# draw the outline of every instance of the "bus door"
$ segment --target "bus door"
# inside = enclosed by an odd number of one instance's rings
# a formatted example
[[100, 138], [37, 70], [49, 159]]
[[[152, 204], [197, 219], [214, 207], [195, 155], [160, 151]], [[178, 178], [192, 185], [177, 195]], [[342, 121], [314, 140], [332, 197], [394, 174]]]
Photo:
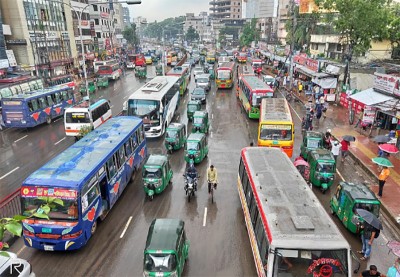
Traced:
[[103, 220], [107, 214], [110, 208], [109, 201], [109, 199], [107, 191], [107, 178], [106, 173], [104, 165], [99, 171], [98, 173], [99, 179], [98, 178], [99, 184], [101, 197], [102, 205], [102, 212], [101, 219]]

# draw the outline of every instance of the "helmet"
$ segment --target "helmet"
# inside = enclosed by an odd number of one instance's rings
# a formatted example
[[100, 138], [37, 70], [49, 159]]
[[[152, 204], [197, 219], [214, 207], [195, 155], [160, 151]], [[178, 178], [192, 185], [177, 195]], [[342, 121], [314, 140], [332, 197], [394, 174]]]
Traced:
[[331, 133], [331, 129], [327, 129], [326, 133], [327, 131], [327, 133]]

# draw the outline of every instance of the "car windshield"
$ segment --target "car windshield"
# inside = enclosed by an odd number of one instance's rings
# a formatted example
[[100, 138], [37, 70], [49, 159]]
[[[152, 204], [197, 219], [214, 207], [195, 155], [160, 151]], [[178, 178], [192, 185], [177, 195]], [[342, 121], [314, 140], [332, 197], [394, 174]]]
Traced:
[[291, 141], [292, 139], [292, 126], [290, 125], [270, 125], [264, 124], [261, 126], [260, 139], [265, 140], [272, 140], [287, 141]]
[[203, 95], [204, 94], [204, 90], [202, 89], [197, 89], [193, 90], [192, 94], [195, 95]]
[[90, 123], [90, 119], [89, 114], [88, 112], [67, 112], [65, 116], [65, 122], [68, 123], [81, 123], [79, 124], [86, 123]]
[[[376, 203], [357, 203], [354, 205], [353, 212], [357, 213], [356, 212], [356, 210], [359, 209], [363, 209], [368, 211], [372, 213], [377, 217], [379, 217], [380, 204]], [[363, 201], [362, 199], [361, 201]]]
[[322, 173], [322, 172], [325, 173], [334, 173], [334, 164], [330, 163], [318, 163], [318, 171]]
[[173, 254], [165, 254], [159, 253], [161, 254], [146, 254], [145, 256], [144, 263], [145, 270], [151, 272], [171, 272], [175, 270], [177, 265], [176, 258], [177, 257]]
[[204, 118], [202, 117], [194, 117], [193, 119], [193, 123], [196, 124], [203, 124]]
[[198, 78], [197, 81], [199, 83], [208, 83], [208, 79], [206, 78]]
[[162, 173], [161, 168], [146, 167], [144, 171], [143, 176], [144, 178], [148, 178], [155, 179], [160, 178], [162, 177]]
[[160, 103], [159, 101], [151, 100], [146, 100], [130, 99], [128, 102], [128, 115], [133, 116], [137, 116], [143, 118], [143, 122], [146, 124], [154, 125], [158, 125], [159, 124], [160, 116], [159, 109], [160, 111]]
[[316, 149], [321, 147], [322, 145], [322, 140], [318, 139], [314, 139], [311, 138], [307, 139], [307, 148], [310, 149]]
[[178, 134], [177, 130], [167, 130], [166, 133], [166, 137], [169, 138], [178, 138]]
[[[50, 220], [78, 220], [78, 206], [76, 198], [68, 198], [68, 199], [57, 197], [53, 197], [62, 200], [62, 206], [56, 201], [52, 207], [49, 213], [47, 214]], [[47, 197], [21, 197], [22, 207], [22, 212], [24, 216], [30, 216], [34, 213], [43, 214], [44, 210], [40, 207], [47, 203]], [[36, 191], [39, 193], [39, 187]], [[77, 195], [76, 191], [74, 194]]]
[[290, 272], [296, 273], [292, 276], [310, 277], [315, 276], [323, 276], [348, 277], [348, 270], [349, 272], [348, 264], [347, 249], [331, 250], [314, 250], [292, 249], [275, 249], [273, 272], [271, 276], [286, 277], [288, 269], [286, 265], [290, 264], [291, 266]]
[[197, 111], [198, 109], [198, 105], [196, 104], [191, 104], [189, 105], [188, 106], [188, 111], [193, 112], [193, 111]]
[[228, 70], [218, 70], [218, 73], [217, 78], [223, 80], [230, 79], [230, 71]]
[[195, 142], [187, 142], [186, 147], [187, 150], [197, 150], [195, 151], [199, 150], [199, 143]]
[[248, 55], [245, 53], [240, 53], [239, 56], [242, 57], [246, 57]]

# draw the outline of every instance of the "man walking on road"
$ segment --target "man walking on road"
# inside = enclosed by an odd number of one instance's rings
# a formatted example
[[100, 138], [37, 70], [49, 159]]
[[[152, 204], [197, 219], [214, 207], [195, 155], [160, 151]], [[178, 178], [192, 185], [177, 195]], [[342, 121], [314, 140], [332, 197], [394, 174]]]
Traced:
[[388, 167], [384, 166], [380, 173], [379, 178], [378, 176], [379, 183], [379, 187], [378, 198], [381, 198], [383, 194], [383, 188], [386, 181], [390, 174], [390, 169], [389, 171]]
[[377, 272], [377, 267], [374, 265], [370, 265], [369, 270], [366, 270], [361, 273], [360, 272], [360, 277], [364, 277], [377, 276], [385, 277], [387, 276], [383, 274], [378, 271]]
[[345, 160], [345, 159], [348, 155], [349, 148], [350, 142], [346, 141], [347, 140], [342, 140], [341, 142], [341, 146], [342, 150], [341, 148], [342, 159], [341, 160], [343, 164]]
[[367, 260], [370, 256], [372, 248], [372, 244], [375, 238], [375, 235], [377, 230], [371, 225], [365, 222], [364, 221], [363, 226], [361, 226], [362, 232], [361, 230], [362, 249], [361, 251], [357, 251], [358, 253], [364, 255], [359, 260], [363, 261]]

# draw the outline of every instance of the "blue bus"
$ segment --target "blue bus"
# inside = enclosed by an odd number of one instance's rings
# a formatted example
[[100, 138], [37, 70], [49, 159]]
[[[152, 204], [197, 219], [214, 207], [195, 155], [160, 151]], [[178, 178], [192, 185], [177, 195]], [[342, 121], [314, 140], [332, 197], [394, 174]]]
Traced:
[[29, 93], [22, 94], [1, 98], [2, 115], [5, 127], [25, 128], [34, 127], [45, 122], [50, 124], [54, 118], [63, 116], [65, 109], [75, 104], [73, 88], [66, 85], [61, 85], [59, 86], [33, 91]]
[[37, 218], [33, 217], [23, 220], [23, 234], [25, 246], [47, 251], [63, 251], [77, 249], [85, 245], [96, 230], [98, 221], [103, 220], [119, 198], [135, 172], [141, 167], [142, 163], [147, 156], [147, 148], [142, 118], [127, 116], [112, 118], [61, 153], [28, 177], [23, 183], [20, 190], [22, 211], [23, 215], [28, 216], [34, 211], [39, 214], [44, 212], [41, 207], [49, 199], [53, 202], [53, 206], [48, 214], [48, 219], [43, 216]]

